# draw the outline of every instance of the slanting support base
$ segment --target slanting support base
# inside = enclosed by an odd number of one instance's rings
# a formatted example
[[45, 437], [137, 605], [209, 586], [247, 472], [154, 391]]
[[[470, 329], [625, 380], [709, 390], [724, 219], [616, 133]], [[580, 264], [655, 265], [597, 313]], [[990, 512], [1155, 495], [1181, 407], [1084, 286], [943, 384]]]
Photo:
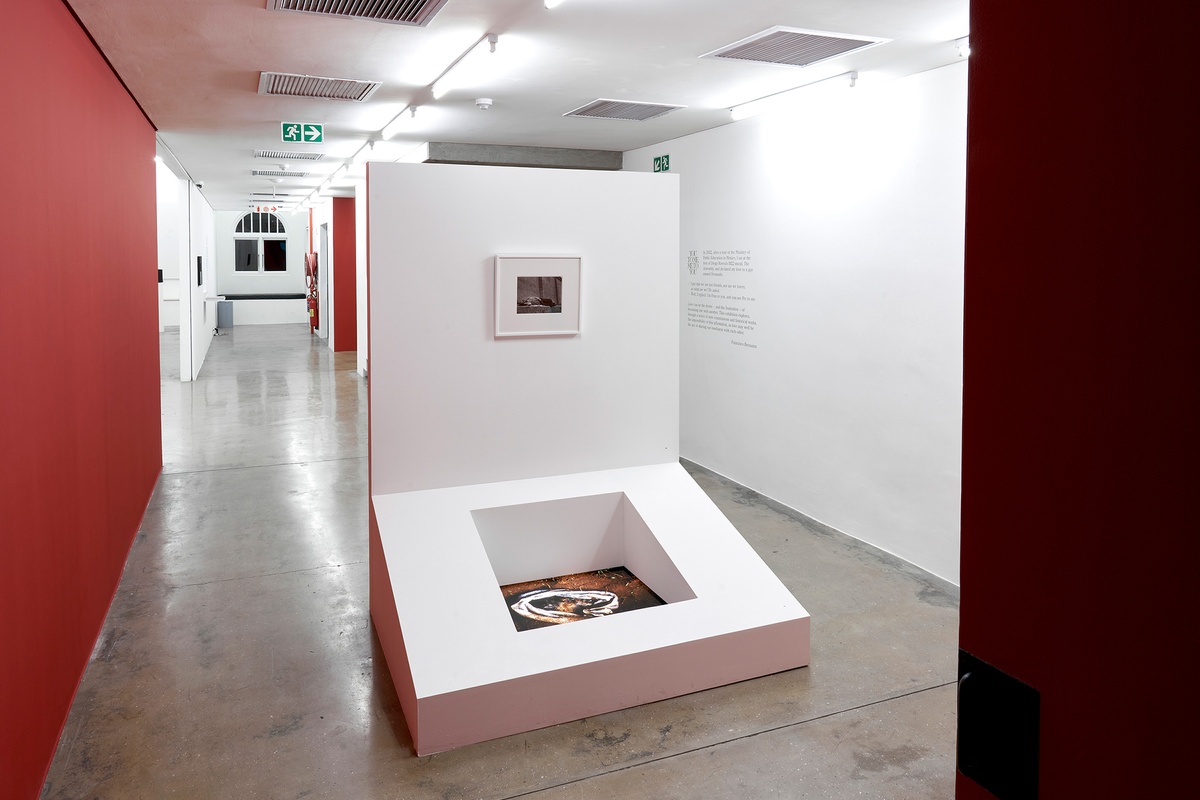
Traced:
[[[543, 478], [377, 496], [371, 502], [371, 612], [419, 756], [809, 664], [809, 616], [678, 463]], [[499, 589], [500, 584], [610, 567], [625, 564], [667, 603], [661, 606], [562, 625], [517, 632]]]

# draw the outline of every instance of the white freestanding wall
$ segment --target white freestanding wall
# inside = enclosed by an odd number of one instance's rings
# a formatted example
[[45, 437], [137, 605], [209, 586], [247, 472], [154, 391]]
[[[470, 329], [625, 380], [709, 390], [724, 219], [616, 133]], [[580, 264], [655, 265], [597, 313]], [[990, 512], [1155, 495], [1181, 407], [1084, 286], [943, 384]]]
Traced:
[[367, 357], [369, 346], [369, 340], [367, 307], [368, 287], [367, 264], [367, 217], [366, 180], [355, 180], [355, 194], [356, 198], [355, 211], [356, 263], [356, 314], [357, 336], [356, 368], [360, 375], [368, 376]]
[[314, 207], [311, 220], [313, 250], [318, 256], [318, 278], [317, 287], [319, 302], [318, 326], [312, 332], [320, 339], [324, 340], [327, 347], [334, 350], [333, 330], [334, 282], [332, 278], [334, 271], [342, 267], [334, 263], [332, 242], [334, 225], [333, 208], [333, 198], [327, 197]]
[[789, 112], [777, 112], [625, 154], [625, 169], [650, 171], [655, 156], [666, 155], [681, 181], [681, 244], [675, 259], [681, 273], [681, 452], [687, 457], [856, 538], [871, 543], [956, 584], [958, 580], [962, 356], [963, 249], [966, 135], [966, 61], [873, 87], [866, 75], [856, 88], [814, 87], [810, 99]]
[[[190, 337], [182, 336], [184, 321], [181, 317], [181, 349], [186, 346], [191, 349], [187, 355], [181, 353], [181, 375], [184, 380], [193, 380], [198, 377], [210, 347], [216, 326], [216, 280], [214, 254], [215, 246], [214, 211], [193, 182], [187, 185], [189, 224], [189, 257], [187, 263], [186, 276], [180, 276], [181, 303], [186, 296], [190, 306], [181, 313], [186, 316]], [[197, 267], [197, 259], [201, 259], [199, 273]]]
[[180, 279], [181, 267], [187, 260], [187, 239], [186, 182], [177, 177], [160, 157], [156, 162], [156, 204], [158, 255], [157, 263], [163, 279], [159, 287], [159, 309], [160, 331], [167, 327], [178, 327], [180, 323]]
[[[678, 457], [678, 273], [672, 269], [678, 250], [678, 186], [673, 176], [469, 166], [371, 163], [369, 175], [370, 386], [372, 402], [388, 397], [387, 410], [371, 407], [372, 493], [382, 494], [676, 461]], [[581, 255], [581, 335], [501, 341], [493, 338], [492, 281], [495, 254]]]
[[[181, 381], [193, 381], [198, 375], [210, 346], [216, 319], [214, 244], [214, 218], [211, 206], [191, 181], [177, 176], [175, 169], [186, 175], [164, 148], [156, 159], [156, 191], [158, 254], [158, 268], [162, 270], [164, 281], [159, 287], [159, 328], [179, 326], [179, 368]], [[203, 259], [203, 275], [198, 275], [197, 258]]]
[[[366, 346], [364, 332], [366, 325], [366, 216], [362, 207], [365, 203], [365, 178], [354, 180], [355, 217], [353, 231], [338, 230], [338, 217], [333, 213], [335, 197], [325, 197], [312, 211], [313, 246], [318, 255], [319, 326], [314, 332], [332, 350], [346, 352], [345, 343], [337, 340], [337, 330], [346, 331], [345, 321], [336, 319], [338, 285], [344, 286], [343, 279], [350, 270], [356, 274], [354, 299], [356, 340], [356, 369], [365, 376]], [[347, 264], [336, 261], [339, 248], [334, 244], [344, 242], [349, 235], [355, 238], [355, 260]]]
[[[470, 166], [371, 163], [368, 174], [371, 462], [371, 610], [419, 754], [423, 754], [802, 665], [808, 662], [808, 615], [678, 464], [678, 185], [674, 176]], [[517, 633], [498, 587], [518, 573], [535, 580], [543, 570], [588, 571], [618, 557], [629, 562], [668, 605], [579, 623]], [[493, 337], [493, 268], [496, 254], [577, 255], [581, 260], [579, 335], [501, 339]], [[456, 602], [443, 604], [440, 593], [452, 585]]]

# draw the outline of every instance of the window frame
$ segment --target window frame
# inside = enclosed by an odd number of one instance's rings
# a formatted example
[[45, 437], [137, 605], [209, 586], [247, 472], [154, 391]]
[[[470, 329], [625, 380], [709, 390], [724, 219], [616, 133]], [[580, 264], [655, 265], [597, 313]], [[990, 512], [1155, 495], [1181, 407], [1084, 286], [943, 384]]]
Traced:
[[[234, 273], [238, 275], [285, 275], [289, 272], [287, 260], [287, 244], [288, 238], [283, 220], [271, 212], [259, 212], [251, 211], [239, 218], [235, 225], [233, 236], [234, 242]], [[267, 241], [283, 241], [283, 270], [266, 270], [265, 245]], [[255, 263], [253, 268], [243, 268], [239, 259], [239, 242], [254, 242]]]

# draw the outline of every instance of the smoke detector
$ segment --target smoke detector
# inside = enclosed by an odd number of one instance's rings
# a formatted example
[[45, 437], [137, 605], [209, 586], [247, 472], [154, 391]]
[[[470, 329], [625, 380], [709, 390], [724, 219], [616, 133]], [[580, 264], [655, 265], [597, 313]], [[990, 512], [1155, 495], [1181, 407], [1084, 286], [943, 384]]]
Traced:
[[475, 103], [479, 109], [484, 110], [488, 110], [492, 105], [494, 101], [490, 98], [479, 98], [475, 100]]

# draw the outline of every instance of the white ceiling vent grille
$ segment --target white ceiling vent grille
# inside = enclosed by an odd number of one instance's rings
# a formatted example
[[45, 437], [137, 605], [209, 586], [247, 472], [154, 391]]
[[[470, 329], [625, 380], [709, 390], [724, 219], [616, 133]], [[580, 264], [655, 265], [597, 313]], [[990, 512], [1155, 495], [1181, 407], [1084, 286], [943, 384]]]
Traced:
[[623, 101], [608, 99], [598, 99], [563, 115], [567, 117], [577, 117], [642, 121], [660, 116], [685, 106]]
[[280, 161], [284, 162], [295, 161], [319, 161], [324, 157], [325, 153], [313, 152], [270, 150], [255, 150], [254, 155], [257, 158], [269, 159], [273, 161]]
[[252, 176], [271, 177], [295, 177], [297, 178], [308, 177], [309, 173], [305, 172], [276, 170], [252, 170]]
[[271, 10], [292, 11], [333, 16], [372, 20], [405, 25], [426, 26], [447, 0], [268, 0], [267, 8]]
[[715, 58], [790, 66], [802, 67], [881, 44], [890, 40], [880, 38], [806, 30], [777, 26], [700, 56], [704, 58]]
[[381, 86], [381, 82], [339, 78], [333, 78], [270, 72], [263, 72], [260, 77], [259, 94], [314, 98], [347, 100], [361, 102], [366, 100]]

